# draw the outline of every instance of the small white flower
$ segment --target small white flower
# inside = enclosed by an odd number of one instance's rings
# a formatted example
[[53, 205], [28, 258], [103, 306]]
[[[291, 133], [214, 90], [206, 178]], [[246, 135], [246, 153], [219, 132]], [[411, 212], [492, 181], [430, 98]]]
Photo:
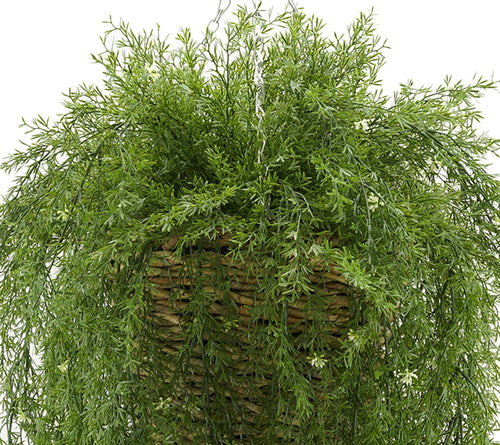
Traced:
[[352, 329], [350, 329], [347, 335], [347, 339], [351, 342], [353, 347], [357, 350], [361, 350], [364, 346], [365, 345], [365, 341], [360, 332], [357, 332]]
[[383, 203], [378, 196], [377, 196], [372, 193], [368, 196], [367, 200], [368, 200], [369, 209], [372, 211], [379, 207], [379, 206], [383, 205]]
[[148, 77], [154, 81], [158, 79], [160, 75], [156, 66], [153, 62], [147, 69], [148, 75]]
[[348, 333], [348, 337], [349, 341], [353, 342], [354, 343], [358, 341], [359, 337], [357, 333], [355, 333], [351, 328]]
[[17, 418], [19, 422], [24, 423], [29, 422], [30, 419], [28, 417], [25, 412], [21, 409], [19, 409], [17, 414]]
[[318, 355], [315, 353], [313, 357], [307, 357], [308, 360], [311, 365], [316, 368], [319, 369], [323, 368], [327, 362], [327, 360], [323, 358], [325, 354]]
[[363, 120], [356, 122], [354, 122], [354, 128], [357, 130], [361, 130], [365, 132], [369, 130], [369, 122], [367, 119], [363, 119]]
[[353, 343], [354, 343], [355, 346], [358, 346], [360, 342], [360, 338], [359, 334], [354, 331], [351, 329], [350, 329], [347, 336], [349, 341]]
[[69, 360], [66, 360], [66, 361], [57, 366], [57, 367], [61, 373], [66, 373], [68, 370]]
[[227, 332], [230, 330], [237, 328], [238, 326], [239, 325], [237, 320], [227, 320], [222, 316], [221, 318], [222, 324], [224, 328], [225, 332]]
[[169, 397], [165, 399], [161, 398], [159, 400], [154, 406], [156, 410], [164, 410], [168, 409], [171, 405], [172, 399]]
[[413, 381], [413, 380], [418, 378], [415, 372], [416, 371], [410, 372], [407, 367], [405, 371], [399, 374], [402, 383], [407, 386], [411, 386]]

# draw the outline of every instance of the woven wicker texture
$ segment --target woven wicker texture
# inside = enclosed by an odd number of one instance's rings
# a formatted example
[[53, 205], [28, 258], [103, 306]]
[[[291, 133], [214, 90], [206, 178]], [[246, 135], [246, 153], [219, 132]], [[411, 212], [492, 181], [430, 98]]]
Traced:
[[[180, 257], [174, 254], [175, 240], [164, 243], [161, 249], [154, 252], [150, 263], [149, 276], [154, 298], [154, 309], [152, 317], [156, 324], [158, 337], [168, 370], [166, 381], [172, 389], [168, 396], [168, 402], [178, 413], [178, 417], [192, 426], [188, 431], [179, 431], [178, 443], [200, 443], [200, 438], [212, 428], [224, 434], [224, 439], [233, 438], [238, 443], [253, 443], [254, 438], [261, 437], [271, 415], [276, 422], [289, 421], [273, 404], [273, 394], [278, 390], [275, 386], [274, 365], [269, 360], [269, 352], [260, 347], [259, 336], [270, 334], [267, 329], [273, 322], [262, 315], [267, 301], [266, 295], [260, 290], [263, 271], [259, 265], [234, 261], [225, 239], [220, 238], [213, 242], [183, 253]], [[323, 336], [330, 351], [338, 350], [340, 336], [349, 318], [349, 286], [336, 269], [317, 262], [309, 278], [314, 288], [312, 293], [287, 303], [287, 326], [293, 346], [307, 363], [306, 341], [308, 329], [313, 322], [308, 314], [308, 301], [314, 297], [324, 302]], [[319, 370], [309, 364], [301, 371], [307, 379], [319, 381]], [[198, 326], [197, 319], [203, 317], [210, 321], [209, 327], [202, 328], [194, 341], [193, 330]], [[218, 443], [213, 437], [202, 443]], [[276, 444], [284, 439], [276, 436]]]

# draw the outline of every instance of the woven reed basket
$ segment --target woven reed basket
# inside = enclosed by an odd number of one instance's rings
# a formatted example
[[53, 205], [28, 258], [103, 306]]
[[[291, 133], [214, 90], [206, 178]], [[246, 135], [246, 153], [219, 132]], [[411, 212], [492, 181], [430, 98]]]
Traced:
[[[156, 324], [157, 337], [168, 368], [166, 384], [177, 378], [173, 385], [177, 389], [168, 395], [169, 404], [178, 410], [178, 417], [188, 421], [190, 427], [178, 432], [179, 436], [176, 443], [220, 443], [208, 438], [200, 442], [200, 436], [192, 435], [196, 428], [206, 428], [208, 415], [221, 423], [214, 427], [223, 432], [225, 440], [232, 437], [236, 443], [252, 443], [253, 438], [260, 437], [268, 420], [266, 412], [273, 400], [273, 379], [274, 367], [260, 350], [259, 341], [250, 334], [257, 326], [261, 328], [270, 322], [260, 317], [258, 307], [265, 303], [266, 296], [259, 292], [259, 269], [232, 259], [229, 244], [230, 237], [226, 235], [196, 247], [196, 252], [187, 250], [180, 258], [174, 254], [177, 239], [170, 239], [154, 252], [149, 266], [149, 280], [154, 298], [152, 318]], [[313, 292], [320, 295], [326, 303], [324, 312], [325, 330], [324, 335], [331, 350], [339, 350], [339, 338], [349, 319], [350, 286], [335, 268], [317, 261], [309, 280], [314, 286]], [[217, 328], [213, 336], [205, 330], [202, 335], [206, 347], [186, 343], [186, 319], [196, 292], [197, 301], [202, 299], [209, 317]], [[288, 331], [295, 340], [308, 329], [310, 321], [307, 315], [307, 298], [305, 295], [287, 305]], [[207, 366], [207, 357], [210, 353], [208, 341], [213, 352], [214, 346], [226, 352], [228, 359], [223, 363], [214, 362]], [[319, 379], [319, 370], [309, 365], [304, 371], [308, 378]], [[180, 355], [185, 357], [181, 378], [173, 377], [179, 369], [178, 360]], [[232, 414], [230, 420], [220, 409], [221, 404]], [[210, 406], [219, 406], [218, 411], [209, 413]], [[223, 374], [231, 377], [222, 381], [218, 376]], [[310, 354], [302, 348], [305, 357]], [[276, 438], [276, 444], [284, 439]]]

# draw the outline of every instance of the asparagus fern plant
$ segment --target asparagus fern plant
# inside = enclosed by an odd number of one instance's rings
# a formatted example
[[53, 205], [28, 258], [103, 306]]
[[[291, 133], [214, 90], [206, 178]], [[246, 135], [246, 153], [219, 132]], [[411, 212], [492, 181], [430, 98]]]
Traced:
[[[2, 166], [19, 176], [0, 208], [0, 369], [8, 444], [115, 444], [179, 443], [175, 432], [189, 424], [188, 418], [172, 414], [164, 397], [166, 373], [154, 328], [146, 322], [153, 303], [146, 274], [152, 250], [164, 240], [179, 236], [178, 251], [221, 233], [230, 233], [233, 258], [261, 260], [270, 272], [264, 285], [268, 301], [259, 310], [272, 321], [252, 341], [261, 343], [269, 361], [276, 364], [276, 418], [290, 413], [289, 421], [261, 425], [266, 434], [245, 443], [350, 444], [485, 444], [495, 424], [496, 400], [493, 389], [499, 377], [496, 356], [499, 261], [499, 182], [486, 170], [484, 155], [498, 152], [498, 141], [477, 132], [475, 124], [481, 118], [474, 101], [495, 84], [478, 77], [470, 85], [447, 78], [438, 88], [418, 88], [409, 82], [391, 98], [382, 92], [378, 72], [384, 61], [384, 44], [375, 33], [371, 15], [361, 15], [344, 35], [324, 36], [323, 23], [300, 12], [265, 18], [241, 7], [221, 36], [208, 32], [204, 41], [196, 43], [186, 29], [172, 43], [153, 33], [135, 34], [125, 23], [112, 24], [104, 39], [104, 52], [93, 57], [104, 69], [102, 86], [84, 85], [66, 95], [66, 113], [53, 123], [40, 117], [26, 127], [32, 139]], [[299, 355], [286, 327], [286, 303], [310, 294], [310, 317], [320, 319], [322, 308], [308, 277], [316, 258], [334, 264], [352, 286], [351, 321], [334, 352], [322, 342], [320, 322], [308, 332], [309, 364]], [[239, 443], [237, 437], [228, 437], [221, 426], [231, 415], [228, 405], [220, 406], [220, 419], [206, 420], [211, 436], [196, 443]], [[314, 365], [320, 372], [322, 393], [315, 392], [299, 370]], [[212, 325], [201, 305], [198, 317], [187, 320], [187, 329], [207, 332]], [[266, 96], [257, 94], [255, 52], [263, 42], [262, 78]], [[256, 25], [263, 29], [260, 42], [255, 37]], [[261, 97], [262, 114], [254, 105]]]

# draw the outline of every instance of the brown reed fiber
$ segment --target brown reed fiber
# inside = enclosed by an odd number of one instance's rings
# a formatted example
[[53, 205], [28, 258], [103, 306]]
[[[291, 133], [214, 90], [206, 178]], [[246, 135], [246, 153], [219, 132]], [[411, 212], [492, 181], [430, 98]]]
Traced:
[[[164, 355], [167, 369], [166, 382], [177, 388], [169, 396], [169, 404], [179, 412], [178, 417], [189, 417], [194, 430], [208, 418], [207, 407], [222, 401], [231, 412], [238, 413], [230, 419], [223, 419], [224, 415], [220, 413], [226, 435], [246, 443], [263, 434], [266, 418], [266, 407], [273, 393], [273, 363], [265, 363], [265, 354], [259, 351], [259, 344], [251, 334], [257, 326], [265, 326], [269, 321], [264, 318], [258, 308], [266, 303], [266, 296], [259, 290], [260, 274], [255, 264], [236, 262], [228, 248], [228, 240], [220, 237], [214, 242], [204, 244], [202, 249], [195, 252], [186, 251], [180, 256], [175, 254], [176, 238], [164, 242], [160, 249], [154, 251], [149, 266], [149, 279], [154, 300], [151, 318], [156, 324], [159, 344]], [[324, 299], [324, 335], [331, 350], [339, 349], [339, 338], [349, 319], [350, 286], [334, 267], [317, 261], [309, 278], [316, 292]], [[203, 341], [194, 345], [186, 345], [187, 320], [191, 316], [190, 307], [195, 292], [202, 292], [206, 297], [206, 310], [218, 328], [215, 340], [210, 332], [203, 332]], [[311, 320], [308, 311], [308, 295], [303, 295], [288, 303], [287, 312], [288, 330], [292, 338], [297, 339], [310, 327]], [[224, 350], [228, 357], [225, 363], [212, 362], [211, 368], [204, 361], [210, 353], [203, 349], [208, 343]], [[200, 437], [195, 437], [191, 430], [181, 430], [176, 443], [199, 443]], [[231, 378], [225, 382], [217, 381], [216, 372], [222, 365]], [[310, 379], [318, 379], [318, 370], [310, 367], [304, 373]], [[180, 377], [179, 368], [181, 361], [184, 372]], [[305, 348], [298, 346], [298, 350], [307, 355]]]

